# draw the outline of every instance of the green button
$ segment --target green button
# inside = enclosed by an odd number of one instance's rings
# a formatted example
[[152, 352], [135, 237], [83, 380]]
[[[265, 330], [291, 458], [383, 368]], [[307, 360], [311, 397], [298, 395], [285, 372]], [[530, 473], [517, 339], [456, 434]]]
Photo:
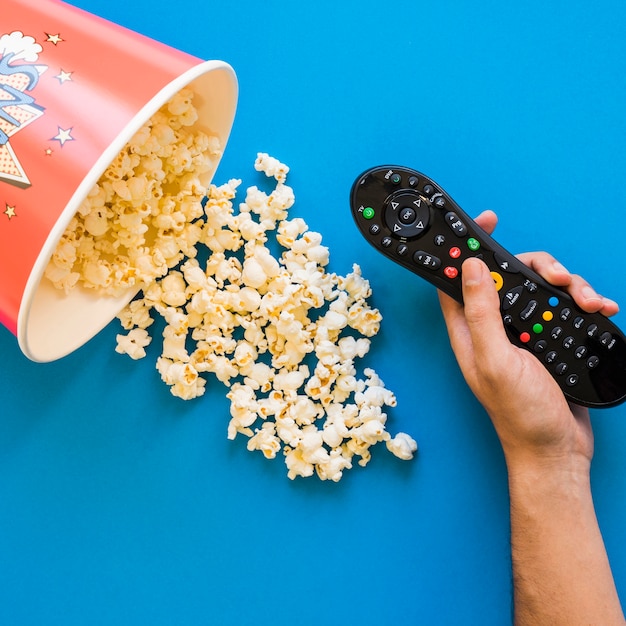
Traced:
[[480, 247], [480, 242], [474, 238], [470, 238], [467, 240], [467, 244], [470, 250], [475, 251], [477, 251]]
[[397, 184], [399, 184], [401, 181], [401, 176], [398, 174], [394, 174], [392, 177], [392, 183]]
[[364, 218], [370, 220], [368, 219], [372, 219], [375, 215], [375, 212], [373, 208], [369, 207], [365, 207], [362, 213]]
[[539, 333], [543, 332], [543, 325], [539, 323], [535, 323], [532, 328], [534, 333], [537, 334], [541, 334]]

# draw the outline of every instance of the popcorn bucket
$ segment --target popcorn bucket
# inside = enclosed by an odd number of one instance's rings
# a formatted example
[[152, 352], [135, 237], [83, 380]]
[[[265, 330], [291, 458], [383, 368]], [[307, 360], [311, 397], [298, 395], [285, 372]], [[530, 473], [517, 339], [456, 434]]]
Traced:
[[[55, 360], [77, 349], [109, 323], [136, 294], [139, 287], [128, 288], [121, 296], [102, 296], [80, 286], [67, 293], [57, 289], [43, 275], [62, 235], [93, 186], [133, 136], [168, 100], [186, 86], [193, 90], [198, 128], [219, 138], [223, 150], [234, 120], [237, 98], [237, 82], [233, 69], [222, 61], [202, 61], [57, 0], [3, 0], [0, 21], [0, 322], [17, 336], [20, 348], [29, 359], [42, 362]], [[201, 183], [208, 186], [214, 171], [202, 175]]]

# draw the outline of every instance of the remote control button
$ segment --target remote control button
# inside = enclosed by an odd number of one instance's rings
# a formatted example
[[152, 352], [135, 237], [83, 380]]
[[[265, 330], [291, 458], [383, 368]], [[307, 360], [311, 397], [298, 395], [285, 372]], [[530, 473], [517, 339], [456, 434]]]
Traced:
[[512, 316], [509, 314], [507, 314], [503, 316], [503, 322], [505, 325], [509, 325], [512, 324], [513, 320]]
[[546, 363], [553, 363], [556, 359], [558, 355], [556, 351], [550, 351], [546, 354], [545, 359]]
[[378, 235], [381, 231], [381, 226], [378, 224], [375, 223], [371, 225], [369, 229], [370, 234], [374, 235]]
[[[518, 301], [523, 291], [523, 286], [517, 286], [507, 291], [504, 295], [502, 302], [502, 306], [503, 310], [507, 310], [514, 306]], [[500, 277], [500, 281], [503, 278], [498, 274]], [[493, 276], [495, 272], [492, 272], [492, 276]]]
[[542, 315], [542, 319], [547, 322], [552, 321], [553, 317], [554, 317], [552, 312], [550, 311], [544, 311], [544, 312]]
[[603, 333], [600, 337], [600, 343], [609, 350], [613, 348], [615, 344], [615, 339], [611, 333], [607, 331]]
[[535, 334], [540, 334], [544, 329], [543, 325], [539, 323], [537, 323], [533, 325], [532, 329]]
[[557, 340], [562, 334], [563, 333], [563, 329], [561, 327], [557, 326], [558, 327], [553, 328], [551, 332], [551, 336], [553, 340]]
[[490, 272], [490, 273], [494, 281], [495, 286], [497, 291], [499, 291], [502, 289], [504, 282], [502, 276], [498, 273], [494, 271]]
[[574, 319], [573, 324], [574, 328], [579, 329], [584, 325], [585, 321], [584, 317], [578, 316]]
[[573, 347], [575, 343], [574, 337], [570, 336], [567, 336], [563, 341], [563, 347], [567, 349], [569, 349]]
[[385, 236], [381, 241], [381, 245], [386, 248], [390, 247], [392, 245], [393, 241], [391, 237]]
[[442, 246], [445, 242], [445, 238], [443, 235], [439, 234], [434, 237], [434, 241], [435, 245], [440, 246]]
[[571, 387], [575, 386], [578, 382], [579, 378], [578, 374], [574, 373], [572, 373], [567, 377], [566, 382], [567, 386]]
[[544, 352], [547, 347], [548, 344], [546, 340], [540, 340], [536, 342], [534, 346], [534, 350], [536, 353], [540, 353]]
[[582, 345], [576, 348], [575, 353], [575, 357], [579, 359], [581, 359], [585, 357], [586, 356], [588, 352], [588, 348], [586, 346]]
[[600, 361], [599, 357], [595, 356], [591, 356], [587, 361], [587, 368], [592, 369], [596, 368]]
[[555, 367], [555, 371], [558, 376], [562, 375], [566, 373], [568, 369], [568, 365], [564, 362], [559, 362]]
[[450, 266], [447, 266], [444, 270], [444, 274], [445, 274], [447, 278], [453, 279], [457, 277], [459, 273], [458, 269], [454, 267]]
[[396, 250], [396, 251], [399, 256], [405, 256], [409, 249], [407, 245], [403, 243], [402, 243], [400, 244], [399, 244]]
[[415, 187], [418, 185], [419, 179], [415, 176], [410, 176], [408, 180], [408, 182], [409, 186], [414, 187]]
[[564, 307], [560, 312], [559, 316], [562, 321], [566, 321], [570, 319], [572, 313], [570, 308]]
[[371, 207], [365, 207], [362, 212], [363, 217], [368, 220], [372, 219], [375, 215], [375, 210]]
[[390, 179], [392, 183], [396, 185], [400, 184], [401, 180], [402, 180], [400, 174], [393, 174]]
[[454, 259], [460, 258], [461, 254], [461, 249], [458, 247], [454, 247], [449, 250], [449, 256]]
[[426, 185], [425, 185], [423, 190], [425, 194], [429, 196], [434, 193], [435, 190], [433, 186], [429, 184], [428, 184]]
[[435, 206], [436, 207], [442, 209], [445, 205], [445, 199], [442, 194], [435, 194], [431, 199], [431, 200]]
[[457, 236], [461, 237], [467, 235], [467, 228], [465, 224], [460, 220], [456, 213], [452, 212], [448, 212], [445, 216], [446, 221], [452, 230]]
[[549, 305], [554, 308], [554, 307], [558, 306], [559, 302], [559, 299], [555, 296], [551, 296], [548, 301]]
[[439, 268], [441, 264], [440, 259], [423, 251], [416, 251], [413, 256], [413, 260], [418, 264], [429, 269], [435, 270]]
[[502, 270], [508, 273], [519, 273], [519, 270], [515, 266], [511, 264], [510, 260], [509, 260], [498, 253], [494, 253], [494, 259], [496, 263], [500, 268]]
[[529, 333], [527, 332], [522, 332], [519, 338], [522, 343], [527, 343], [530, 341], [531, 337]]
[[480, 247], [480, 243], [477, 239], [473, 238], [470, 237], [467, 241], [467, 245], [470, 250], [472, 251], [476, 251], [481, 248]]
[[416, 219], [417, 215], [415, 210], [410, 207], [406, 207], [401, 209], [399, 213], [399, 218], [402, 223], [408, 225], [412, 224]]
[[538, 304], [536, 300], [531, 300], [526, 306], [519, 314], [521, 320], [526, 321], [530, 319], [534, 314], [537, 308]]
[[596, 324], [592, 323], [587, 328], [586, 332], [588, 337], [592, 338], [596, 336], [598, 332], [598, 327]]
[[538, 288], [537, 284], [527, 279], [526, 281], [525, 279], [524, 285], [526, 289], [529, 293], [534, 293], [536, 292]]

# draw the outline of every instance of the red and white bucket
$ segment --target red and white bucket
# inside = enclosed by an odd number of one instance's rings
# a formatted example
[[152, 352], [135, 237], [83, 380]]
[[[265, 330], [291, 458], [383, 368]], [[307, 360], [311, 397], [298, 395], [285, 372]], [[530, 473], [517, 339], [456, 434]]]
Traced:
[[[231, 130], [237, 102], [237, 81], [233, 69], [222, 61], [203, 61], [57, 0], [2, 0], [0, 27], [0, 322], [16, 334], [23, 353], [34, 361], [54, 361], [78, 348], [106, 326], [137, 293], [134, 287], [118, 297], [97, 296], [92, 290], [76, 287], [67, 296], [42, 276], [60, 239], [76, 211], [111, 162], [146, 121], [185, 86], [193, 89], [199, 130], [218, 136], [224, 148]], [[212, 172], [201, 181], [208, 186]]]

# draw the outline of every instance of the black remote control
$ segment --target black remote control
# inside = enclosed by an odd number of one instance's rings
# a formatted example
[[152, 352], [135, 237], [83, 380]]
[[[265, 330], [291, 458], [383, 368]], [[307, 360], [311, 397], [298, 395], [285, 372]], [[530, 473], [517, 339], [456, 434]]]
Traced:
[[351, 190], [351, 207], [354, 219], [363, 236], [380, 252], [428, 281], [458, 301], [462, 302], [460, 275], [462, 262], [471, 256], [481, 258], [490, 269], [500, 297], [502, 318], [508, 337], [514, 345], [527, 349], [543, 363], [572, 403], [595, 408], [614, 406], [626, 400], [626, 337], [606, 316], [584, 312], [565, 291], [551, 285], [502, 247], [473, 221], [439, 185], [418, 171], [399, 166], [380, 166], [368, 170], [358, 177]]

